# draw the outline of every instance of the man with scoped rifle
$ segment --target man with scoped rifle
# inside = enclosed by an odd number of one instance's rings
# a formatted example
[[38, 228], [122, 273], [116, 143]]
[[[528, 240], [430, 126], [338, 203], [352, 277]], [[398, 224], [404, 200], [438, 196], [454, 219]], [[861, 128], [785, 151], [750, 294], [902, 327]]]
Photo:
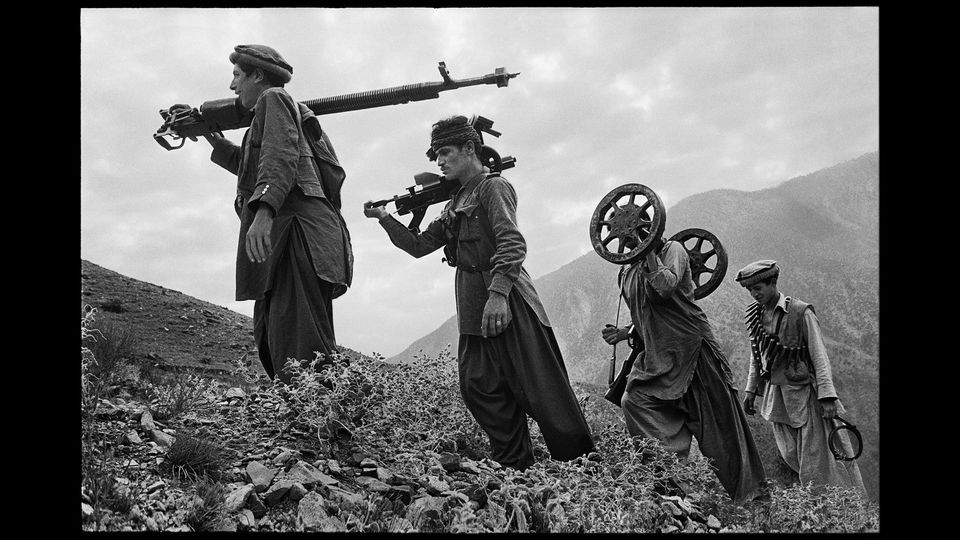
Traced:
[[[739, 270], [736, 280], [756, 300], [747, 307], [745, 318], [751, 341], [751, 359], [743, 404], [744, 411], [750, 415], [755, 414], [755, 397], [761, 396], [760, 415], [771, 423], [779, 453], [788, 466], [797, 473], [802, 484], [812, 483], [816, 486], [831, 485], [853, 487], [867, 493], [856, 461], [835, 458], [829, 447], [833, 420], [845, 411], [834, 386], [831, 366], [822, 337], [820, 326], [812, 305], [779, 292], [777, 283], [781, 269], [774, 260], [759, 260]], [[843, 455], [852, 456], [853, 450], [846, 433], [841, 430], [835, 433]]]
[[529, 274], [522, 265], [526, 255], [526, 242], [517, 227], [516, 216], [517, 197], [513, 186], [498, 173], [491, 173], [480, 158], [484, 144], [478, 131], [465, 116], [452, 116], [433, 124], [428, 159], [437, 161], [446, 181], [453, 180], [461, 185], [440, 214], [421, 232], [403, 225], [378, 204], [370, 201], [364, 204], [365, 216], [377, 219], [394, 245], [418, 259], [443, 247], [447, 263], [456, 268], [456, 300], [459, 329], [458, 360], [460, 390], [466, 406], [490, 439], [492, 458], [503, 465], [522, 470], [533, 464], [534, 458], [527, 423], [527, 414], [537, 422], [553, 459], [570, 460], [594, 450], [588, 426], [571, 387], [557, 341]]
[[600, 331], [608, 345], [629, 339], [633, 349], [643, 349], [636, 356], [620, 403], [629, 435], [657, 439], [669, 450], [684, 458], [689, 454], [692, 437], [696, 437], [701, 453], [712, 460], [718, 478], [731, 498], [739, 502], [767, 496], [764, 469], [743, 411], [740, 407], [730, 368], [705, 313], [696, 303], [689, 255], [679, 241], [656, 242], [642, 261], [624, 266], [620, 274], [621, 295], [629, 308], [632, 324], [620, 328], [610, 325]]

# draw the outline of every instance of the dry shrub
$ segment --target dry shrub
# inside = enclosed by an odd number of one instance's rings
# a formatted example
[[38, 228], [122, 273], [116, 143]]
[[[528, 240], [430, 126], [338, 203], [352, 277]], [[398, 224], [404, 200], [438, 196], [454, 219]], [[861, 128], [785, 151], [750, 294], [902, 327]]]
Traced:
[[207, 478], [215, 481], [220, 478], [226, 458], [223, 448], [217, 444], [189, 433], [184, 433], [177, 436], [167, 453], [163, 465], [165, 470], [178, 480], [190, 480], [195, 481], [200, 478]]

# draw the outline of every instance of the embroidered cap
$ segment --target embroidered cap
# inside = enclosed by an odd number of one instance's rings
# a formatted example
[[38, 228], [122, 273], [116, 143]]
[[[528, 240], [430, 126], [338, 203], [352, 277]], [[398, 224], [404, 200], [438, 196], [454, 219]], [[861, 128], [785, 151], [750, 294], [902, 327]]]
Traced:
[[780, 270], [775, 260], [761, 260], [749, 264], [737, 272], [736, 281], [746, 288], [769, 278], [774, 277], [779, 275]]
[[292, 79], [293, 69], [282, 57], [275, 49], [264, 45], [255, 45], [237, 45], [229, 57], [231, 63], [243, 62], [262, 69], [278, 76], [284, 84], [288, 82]]

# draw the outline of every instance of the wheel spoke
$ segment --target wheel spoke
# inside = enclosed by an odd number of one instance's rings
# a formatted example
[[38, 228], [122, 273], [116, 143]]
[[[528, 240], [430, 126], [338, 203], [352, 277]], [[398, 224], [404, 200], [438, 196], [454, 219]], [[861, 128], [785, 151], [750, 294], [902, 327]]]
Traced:
[[607, 237], [601, 240], [601, 244], [605, 247], [614, 239], [617, 237], [616, 235], [611, 232]]
[[697, 240], [696, 244], [694, 248], [695, 251], [700, 252], [702, 248], [702, 245], [704, 241], [704, 237], [698, 237]]

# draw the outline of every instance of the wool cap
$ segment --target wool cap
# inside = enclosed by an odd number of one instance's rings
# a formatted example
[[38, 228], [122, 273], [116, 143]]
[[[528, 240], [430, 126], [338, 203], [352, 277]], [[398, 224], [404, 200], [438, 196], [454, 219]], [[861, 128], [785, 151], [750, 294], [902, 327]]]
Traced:
[[237, 45], [229, 57], [231, 63], [243, 62], [262, 69], [276, 75], [285, 83], [290, 81], [293, 73], [293, 69], [282, 57], [275, 49], [264, 45], [254, 45]]
[[736, 281], [746, 288], [769, 278], [774, 277], [779, 275], [780, 269], [775, 260], [761, 260], [749, 264], [737, 272]]
[[479, 133], [465, 116], [455, 116], [437, 123], [432, 126], [430, 147], [426, 153], [428, 158], [432, 161], [436, 160], [438, 150], [444, 146], [455, 144], [459, 145], [472, 140], [476, 145], [478, 152], [482, 144], [482, 139]]

